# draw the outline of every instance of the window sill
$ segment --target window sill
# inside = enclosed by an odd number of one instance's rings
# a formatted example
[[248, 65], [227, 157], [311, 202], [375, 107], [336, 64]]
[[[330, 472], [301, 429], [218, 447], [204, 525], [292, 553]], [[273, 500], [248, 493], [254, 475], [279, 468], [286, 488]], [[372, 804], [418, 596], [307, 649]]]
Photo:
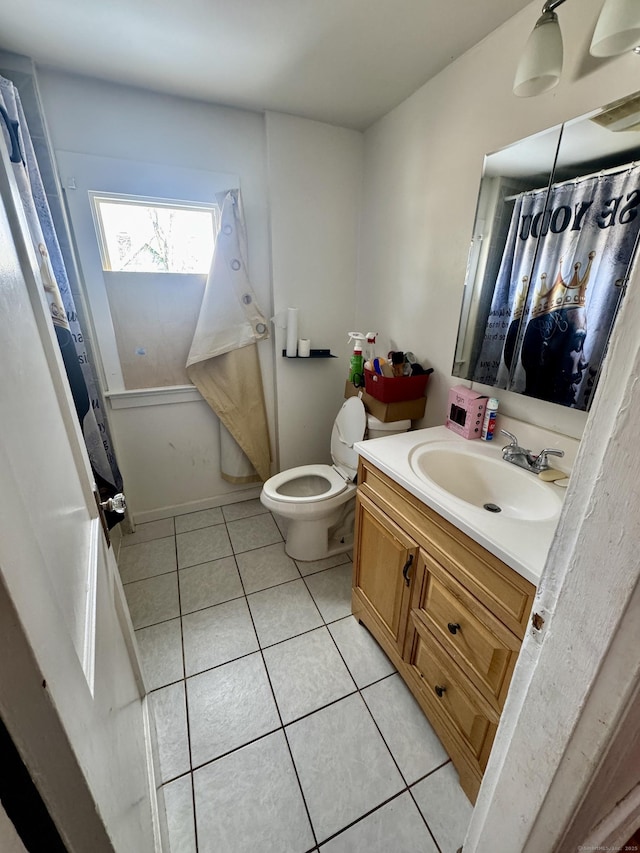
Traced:
[[104, 393], [112, 409], [136, 408], [149, 406], [193, 402], [202, 402], [203, 398], [197, 389], [191, 385], [183, 385], [109, 392]]

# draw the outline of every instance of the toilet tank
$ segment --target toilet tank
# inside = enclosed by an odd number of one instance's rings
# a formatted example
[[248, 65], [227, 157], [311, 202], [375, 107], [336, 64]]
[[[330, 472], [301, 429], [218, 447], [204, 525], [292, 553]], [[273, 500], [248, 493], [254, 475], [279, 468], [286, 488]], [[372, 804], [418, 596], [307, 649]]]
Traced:
[[367, 417], [367, 438], [371, 439], [383, 437], [401, 433], [408, 431], [411, 427], [411, 420], [405, 420], [386, 422], [381, 421], [370, 414]]

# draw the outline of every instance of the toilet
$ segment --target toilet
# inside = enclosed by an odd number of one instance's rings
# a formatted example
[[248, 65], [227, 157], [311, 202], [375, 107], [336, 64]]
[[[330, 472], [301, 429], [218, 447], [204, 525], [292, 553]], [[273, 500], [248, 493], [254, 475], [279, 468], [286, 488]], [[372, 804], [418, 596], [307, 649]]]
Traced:
[[356, 486], [354, 482], [357, 473], [358, 455], [352, 446], [364, 438], [366, 429], [376, 437], [406, 431], [411, 425], [410, 420], [385, 424], [367, 415], [362, 401], [356, 396], [345, 401], [334, 422], [331, 437], [331, 454], [334, 465], [318, 464], [299, 466], [275, 475], [265, 482], [260, 497], [263, 506], [287, 521], [285, 551], [291, 558], [303, 561], [313, 561], [348, 551], [353, 546]]

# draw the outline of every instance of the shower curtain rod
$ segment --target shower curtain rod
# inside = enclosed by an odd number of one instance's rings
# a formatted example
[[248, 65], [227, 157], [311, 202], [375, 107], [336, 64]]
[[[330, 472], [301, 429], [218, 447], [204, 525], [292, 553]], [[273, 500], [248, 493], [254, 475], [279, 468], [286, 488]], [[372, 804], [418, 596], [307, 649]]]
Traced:
[[[577, 184], [583, 181], [606, 176], [630, 170], [637, 166], [640, 161], [632, 161], [622, 166], [617, 166], [591, 173], [587, 175], [577, 177], [551, 184], [552, 189], [572, 184]], [[543, 191], [547, 189], [546, 187], [541, 187], [537, 189], [524, 191], [513, 195], [504, 197], [503, 201], [513, 201], [528, 193], [534, 193]]]

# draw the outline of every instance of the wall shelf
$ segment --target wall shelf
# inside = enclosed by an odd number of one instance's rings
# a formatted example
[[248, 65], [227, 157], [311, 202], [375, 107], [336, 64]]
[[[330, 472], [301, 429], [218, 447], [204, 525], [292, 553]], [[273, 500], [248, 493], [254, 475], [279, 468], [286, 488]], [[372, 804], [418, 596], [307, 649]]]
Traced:
[[311, 349], [309, 357], [297, 356], [299, 355], [288, 357], [286, 353], [286, 349], [283, 349], [282, 352], [283, 357], [293, 359], [298, 359], [305, 360], [309, 359], [328, 358], [338, 358], [338, 356], [331, 354], [330, 349]]

